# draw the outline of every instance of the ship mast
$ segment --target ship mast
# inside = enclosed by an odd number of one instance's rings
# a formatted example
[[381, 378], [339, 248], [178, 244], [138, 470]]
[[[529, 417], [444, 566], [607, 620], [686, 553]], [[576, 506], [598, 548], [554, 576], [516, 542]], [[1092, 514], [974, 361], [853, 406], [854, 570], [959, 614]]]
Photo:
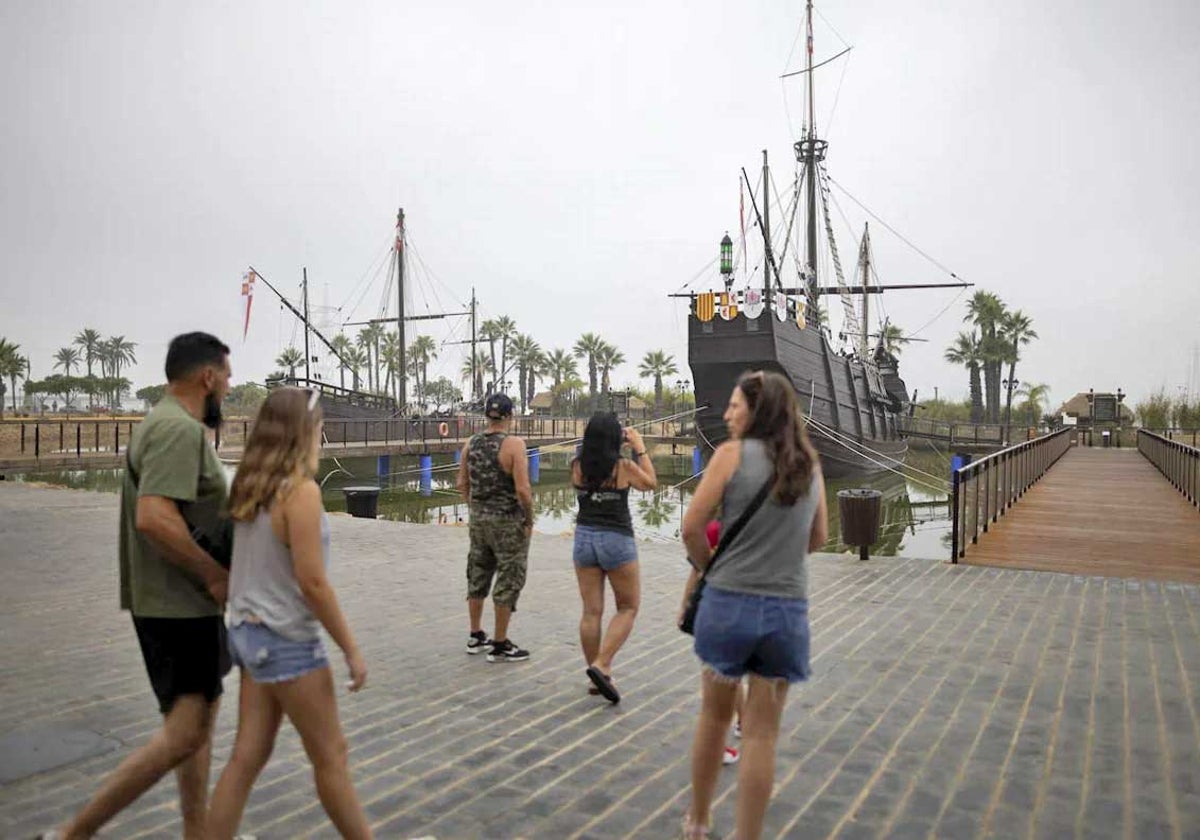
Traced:
[[407, 398], [407, 370], [405, 324], [404, 265], [405, 254], [404, 247], [404, 211], [401, 207], [398, 211], [396, 233], [395, 247], [397, 271], [398, 305], [397, 325], [398, 329], [399, 367], [398, 373], [399, 389], [397, 405], [397, 410], [401, 412], [405, 409]]
[[862, 268], [862, 318], [859, 356], [864, 361], [868, 360], [869, 342], [869, 306], [870, 292], [869, 288], [870, 278], [870, 256], [869, 227], [865, 222], [863, 236], [860, 251], [860, 261]]
[[794, 145], [797, 158], [803, 165], [803, 177], [805, 184], [807, 210], [806, 261], [809, 274], [807, 279], [809, 310], [816, 324], [818, 276], [817, 171], [819, 161], [824, 159], [827, 143], [817, 139], [815, 125], [815, 95], [813, 67], [814, 50], [813, 37], [813, 0], [808, 0], [806, 19], [806, 67], [808, 100], [807, 121], [802, 139]]

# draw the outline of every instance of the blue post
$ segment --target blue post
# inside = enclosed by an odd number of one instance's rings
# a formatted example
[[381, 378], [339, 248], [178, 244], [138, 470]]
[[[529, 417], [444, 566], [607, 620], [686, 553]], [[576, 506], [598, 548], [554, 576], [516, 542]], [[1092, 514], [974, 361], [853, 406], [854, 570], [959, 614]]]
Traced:
[[461, 463], [461, 459], [462, 453], [461, 449], [455, 449], [454, 454], [454, 462], [457, 466]]
[[540, 451], [536, 448], [532, 448], [529, 453], [529, 473], [531, 483], [535, 484], [539, 483], [540, 475]]
[[391, 484], [390, 477], [390, 454], [385, 454], [377, 456], [377, 477], [380, 488]]
[[693, 448], [692, 459], [692, 463], [693, 475], [701, 473], [702, 463], [701, 451], [698, 445]]
[[432, 496], [432, 456], [428, 454], [419, 455], [420, 481], [419, 480], [420, 494], [423, 496]]

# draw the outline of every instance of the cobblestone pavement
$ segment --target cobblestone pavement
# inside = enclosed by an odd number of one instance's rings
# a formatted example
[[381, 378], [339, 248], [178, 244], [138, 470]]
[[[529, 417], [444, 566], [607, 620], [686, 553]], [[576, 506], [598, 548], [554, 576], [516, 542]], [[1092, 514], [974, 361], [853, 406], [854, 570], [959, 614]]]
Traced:
[[[784, 721], [766, 837], [1198, 837], [1200, 828], [1200, 587], [950, 565], [933, 561], [814, 557], [810, 568], [815, 678], [792, 690]], [[625, 697], [617, 708], [589, 695], [576, 637], [578, 606], [566, 537], [534, 537], [528, 587], [513, 624], [513, 638], [534, 652], [528, 665], [493, 665], [465, 654], [464, 529], [333, 518], [333, 578], [370, 664], [369, 689], [340, 699], [357, 788], [380, 838], [660, 838], [673, 836], [688, 798], [688, 748], [698, 706], [697, 667], [688, 642], [671, 624], [685, 572], [677, 546], [643, 542], [644, 601], [636, 629], [614, 673]], [[155, 730], [158, 719], [129, 620], [116, 609], [116, 496], [0, 484], [0, 664], [0, 737], [79, 729], [103, 736], [99, 754], [0, 785], [0, 836], [28, 837], [75, 809], [128, 750]], [[287, 727], [251, 797], [241, 829], [263, 838], [330, 837], [334, 834], [317, 801], [300, 743]], [[150, 791], [103, 833], [108, 837], [177, 837], [180, 825], [172, 781]], [[726, 770], [715, 815], [718, 832], [731, 829], [736, 770]], [[235, 710], [229, 701], [221, 709], [213, 776], [228, 758]], [[236, 696], [236, 675], [226, 681], [227, 700]]]

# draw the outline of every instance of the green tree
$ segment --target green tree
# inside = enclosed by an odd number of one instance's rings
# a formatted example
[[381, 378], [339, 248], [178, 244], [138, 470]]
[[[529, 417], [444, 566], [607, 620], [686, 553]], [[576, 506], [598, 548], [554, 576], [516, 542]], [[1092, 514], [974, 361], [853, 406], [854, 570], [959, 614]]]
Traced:
[[116, 408], [120, 403], [122, 393], [120, 389], [120, 383], [125, 382], [125, 391], [129, 390], [130, 384], [121, 374], [123, 367], [136, 364], [136, 344], [126, 340], [123, 335], [111, 336], [107, 341], [102, 343], [100, 359], [105, 372], [105, 377], [109, 382], [110, 387], [104, 391], [109, 395], [111, 408]]
[[66, 347], [58, 349], [54, 357], [55, 361], [54, 368], [63, 370], [66, 376], [71, 376], [73, 368], [79, 366], [81, 357], [79, 351], [73, 347]]
[[12, 411], [16, 412], [17, 408], [16, 401], [16, 384], [18, 379], [25, 379], [28, 371], [28, 360], [20, 354], [20, 345], [12, 343], [0, 337], [0, 377], [7, 378], [10, 385], [9, 392], [12, 403]]
[[1165, 429], [1171, 426], [1172, 402], [1163, 389], [1160, 389], [1135, 405], [1135, 414], [1142, 427], [1148, 429]]
[[565, 379], [578, 377], [578, 367], [576, 358], [568, 351], [560, 348], [556, 348], [545, 356], [544, 372], [552, 381], [553, 387], [558, 387]]
[[142, 387], [135, 392], [135, 398], [143, 401], [149, 408], [158, 403], [166, 393], [167, 386], [163, 384]]
[[954, 343], [945, 352], [945, 359], [951, 363], [964, 365], [968, 369], [971, 407], [971, 423], [981, 423], [984, 410], [980, 378], [982, 359], [979, 337], [973, 332], [959, 332]]
[[1022, 383], [1016, 391], [1017, 396], [1023, 399], [1018, 405], [1017, 409], [1020, 414], [1037, 422], [1041, 420], [1047, 407], [1050, 388], [1047, 384], [1038, 384]]
[[589, 332], [584, 334], [578, 339], [573, 348], [574, 355], [578, 358], [587, 360], [589, 397], [594, 406], [596, 404], [598, 380], [597, 376], [598, 362], [597, 357], [599, 353], [607, 344], [596, 334]]
[[999, 423], [1001, 366], [1009, 354], [1009, 344], [999, 337], [998, 332], [1006, 311], [1004, 303], [993, 293], [981, 290], [975, 293], [968, 304], [968, 313], [963, 320], [973, 323], [979, 330], [979, 362], [983, 375], [987, 416], [990, 423]]
[[1031, 317], [1019, 310], [1005, 312], [1001, 319], [998, 338], [1007, 345], [1006, 360], [1009, 364], [1005, 414], [1005, 426], [1007, 431], [1011, 421], [1011, 410], [1013, 393], [1016, 386], [1015, 371], [1016, 365], [1020, 358], [1020, 348], [1039, 336], [1033, 329]]
[[438, 345], [432, 337], [427, 335], [420, 335], [414, 341], [407, 352], [415, 367], [415, 372], [419, 396], [419, 400], [423, 402], [427, 399], [428, 381], [428, 365], [438, 357]]
[[302, 351], [294, 346], [289, 346], [277, 356], [274, 363], [282, 368], [287, 368], [289, 378], [296, 379], [296, 368], [304, 362], [304, 356]]
[[338, 360], [338, 366], [340, 377], [340, 387], [345, 390], [345, 374], [348, 368], [348, 360], [354, 345], [350, 338], [343, 333], [339, 333], [329, 342], [333, 349]]
[[[490, 369], [493, 383], [502, 378], [497, 372], [497, 368], [495, 348], [495, 343], [500, 337], [496, 321], [492, 319], [488, 319], [481, 324], [478, 332], [479, 338], [488, 343], [488, 357], [490, 361]], [[495, 390], [496, 386], [494, 384], [491, 390]]]
[[268, 389], [254, 382], [247, 382], [232, 387], [225, 400], [228, 416], [240, 416], [252, 418], [256, 416], [260, 407], [268, 395]]
[[[350, 349], [348, 353], [344, 356], [346, 362], [350, 367], [353, 383], [353, 390], [361, 390], [361, 371], [366, 368], [369, 374], [370, 365], [370, 359], [369, 354], [362, 346], [355, 346]], [[280, 364], [279, 359], [275, 363]]]
[[524, 405], [528, 408], [536, 395], [537, 383], [539, 378], [546, 374], [546, 354], [538, 347], [536, 350], [530, 353], [526, 360], [527, 367], [525, 400]]
[[101, 348], [103, 339], [99, 331], [86, 327], [75, 336], [73, 343], [82, 348], [88, 377], [93, 375], [93, 363], [98, 357], [98, 352]]
[[436, 411], [445, 408], [450, 408], [462, 401], [463, 397], [462, 392], [447, 378], [443, 376], [436, 379], [425, 386], [427, 397], [434, 405]]
[[380, 335], [380, 324], [369, 324], [360, 330], [357, 337], [357, 346], [365, 352], [366, 358], [365, 366], [367, 375], [368, 391], [378, 391], [378, 376], [379, 362], [377, 354]]
[[526, 410], [531, 397], [530, 378], [535, 375], [541, 353], [540, 347], [532, 337], [522, 334], [517, 334], [511, 338], [511, 347], [513, 358], [518, 374], [518, 391], [522, 411]]
[[[480, 350], [475, 353], [474, 363], [469, 352], [465, 358], [460, 369], [461, 381], [471, 384], [473, 397], [483, 396], [484, 386], [484, 379], [489, 369], [489, 357], [487, 351]], [[471, 381], [474, 375], [474, 382]]]
[[903, 346], [907, 345], [911, 340], [904, 335], [900, 327], [885, 320], [880, 337], [880, 344], [887, 355], [894, 357], [898, 357], [902, 351]]
[[675, 375], [678, 371], [673, 356], [662, 350], [647, 351], [639, 367], [639, 378], [652, 378], [654, 382], [654, 402], [656, 415], [662, 413], [663, 378]]
[[494, 322], [494, 332], [501, 345], [501, 350], [498, 380], [504, 380], [509, 376], [508, 356], [508, 347], [510, 342], [517, 334], [515, 322], [507, 315], [496, 318]]
[[610, 375], [612, 370], [625, 362], [625, 356], [618, 348], [605, 342], [596, 355], [595, 359], [600, 377], [602, 393], [607, 393], [611, 390]]

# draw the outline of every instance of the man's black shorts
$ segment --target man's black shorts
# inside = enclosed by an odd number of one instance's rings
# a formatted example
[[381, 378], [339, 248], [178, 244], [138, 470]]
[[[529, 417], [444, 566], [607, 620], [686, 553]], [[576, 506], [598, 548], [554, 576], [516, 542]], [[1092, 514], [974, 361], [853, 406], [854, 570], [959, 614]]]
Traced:
[[162, 714], [168, 714], [179, 695], [200, 694], [210, 703], [222, 695], [222, 677], [229, 672], [231, 665], [226, 639], [226, 630], [223, 617], [215, 616], [196, 618], [157, 618], [133, 616], [133, 621], [150, 681]]

